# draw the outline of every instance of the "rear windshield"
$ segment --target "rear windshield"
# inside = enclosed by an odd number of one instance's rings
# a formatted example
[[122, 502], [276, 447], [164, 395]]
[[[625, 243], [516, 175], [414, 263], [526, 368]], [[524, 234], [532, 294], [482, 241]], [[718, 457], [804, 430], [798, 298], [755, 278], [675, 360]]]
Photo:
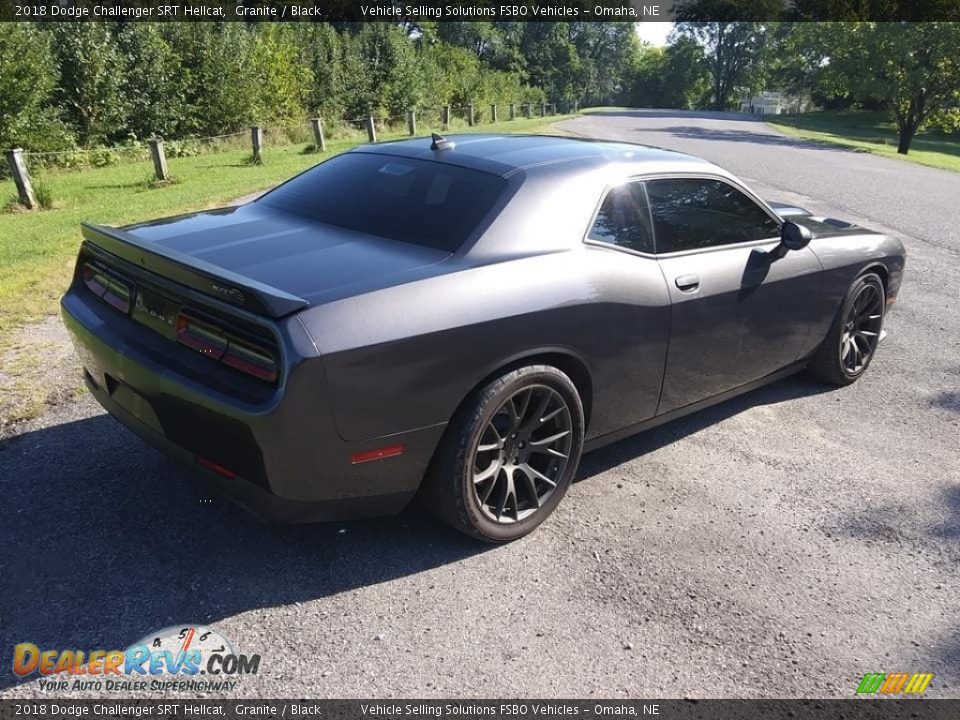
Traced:
[[264, 197], [260, 202], [274, 208], [332, 225], [381, 237], [453, 252], [459, 248], [492, 207], [507, 184], [502, 178], [482, 172], [440, 163], [375, 154], [347, 153], [333, 158], [286, 183]]

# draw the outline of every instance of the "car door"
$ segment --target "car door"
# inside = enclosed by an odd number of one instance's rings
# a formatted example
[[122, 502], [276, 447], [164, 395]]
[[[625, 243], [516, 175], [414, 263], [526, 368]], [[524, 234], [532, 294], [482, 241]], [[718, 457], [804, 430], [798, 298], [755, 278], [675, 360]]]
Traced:
[[796, 361], [814, 318], [821, 277], [821, 265], [810, 248], [786, 252], [779, 244], [779, 219], [735, 183], [718, 177], [683, 177], [657, 177], [645, 181], [657, 256], [671, 296], [671, 324], [669, 345], [658, 415], [747, 384]]
[[645, 192], [642, 181], [627, 181], [607, 189], [585, 239], [593, 257], [586, 260], [591, 272], [602, 278], [603, 302], [596, 304], [595, 329], [605, 337], [603, 345], [590, 348], [594, 355], [593, 368], [595, 387], [591, 432], [599, 434], [615, 431], [653, 417], [658, 407], [669, 335], [670, 300], [655, 253]]

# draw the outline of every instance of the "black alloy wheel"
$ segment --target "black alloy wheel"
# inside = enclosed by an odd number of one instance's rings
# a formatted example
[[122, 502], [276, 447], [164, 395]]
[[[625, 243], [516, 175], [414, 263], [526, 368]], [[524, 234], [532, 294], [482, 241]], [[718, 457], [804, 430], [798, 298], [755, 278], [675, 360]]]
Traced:
[[840, 361], [847, 373], [852, 376], [857, 375], [868, 365], [876, 349], [882, 328], [884, 299], [881, 287], [871, 283], [863, 283], [859, 289], [847, 313], [844, 323], [840, 346]]
[[819, 379], [838, 386], [850, 385], [861, 377], [875, 356], [882, 335], [886, 300], [883, 282], [877, 274], [870, 272], [856, 278], [851, 285], [829, 331], [818, 349], [811, 358], [808, 369]]
[[555, 367], [546, 365], [531, 365], [515, 369], [481, 387], [467, 399], [451, 421], [425, 479], [421, 500], [425, 506], [455, 528], [475, 538], [494, 543], [508, 542], [528, 534], [552, 513], [568, 489], [576, 472], [582, 452], [585, 422], [582, 402], [576, 386], [567, 375]]
[[558, 392], [546, 385], [530, 385], [515, 392], [504, 401], [487, 423], [474, 452], [473, 473], [475, 499], [484, 515], [496, 523], [516, 523], [528, 517], [544, 506], [554, 491], [568, 464], [573, 440], [572, 420], [569, 408]]

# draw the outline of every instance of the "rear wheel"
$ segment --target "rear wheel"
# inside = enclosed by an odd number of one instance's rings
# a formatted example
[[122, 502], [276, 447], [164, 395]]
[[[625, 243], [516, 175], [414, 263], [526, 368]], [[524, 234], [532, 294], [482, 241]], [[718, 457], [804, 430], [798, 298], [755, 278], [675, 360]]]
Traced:
[[536, 365], [515, 369], [484, 387], [458, 412], [447, 431], [426, 480], [426, 500], [430, 509], [455, 528], [473, 537], [492, 543], [508, 542], [528, 534], [549, 516], [567, 491], [579, 463], [583, 442], [584, 422], [582, 404], [576, 388], [566, 375], [552, 366]]
[[882, 330], [885, 305], [885, 291], [881, 278], [874, 273], [868, 273], [856, 279], [849, 289], [839, 312], [824, 341], [810, 362], [810, 369], [813, 374], [824, 381], [840, 386], [852, 384], [864, 373], [875, 355]]

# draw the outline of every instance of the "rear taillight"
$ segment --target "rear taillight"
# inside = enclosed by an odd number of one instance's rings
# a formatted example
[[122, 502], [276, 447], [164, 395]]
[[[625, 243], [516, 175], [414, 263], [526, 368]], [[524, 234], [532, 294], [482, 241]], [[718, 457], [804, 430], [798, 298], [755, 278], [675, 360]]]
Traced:
[[108, 281], [106, 275], [88, 263], [83, 265], [82, 270], [82, 276], [85, 286], [98, 297], [102, 297], [106, 291], [108, 286]]
[[118, 310], [124, 313], [129, 313], [133, 296], [133, 290], [131, 284], [86, 262], [81, 269], [81, 276], [86, 287], [98, 297]]
[[222, 358], [222, 362], [236, 369], [269, 382], [275, 381], [277, 377], [277, 370], [273, 356], [268, 350], [238, 339], [230, 337], [227, 351]]
[[220, 359], [227, 349], [228, 342], [227, 337], [214, 326], [182, 312], [177, 318], [177, 341], [214, 359]]
[[177, 318], [177, 339], [180, 343], [246, 374], [271, 383], [277, 381], [278, 373], [275, 355], [270, 348], [246, 337], [240, 337], [215, 323], [198, 317], [188, 312], [181, 312]]

